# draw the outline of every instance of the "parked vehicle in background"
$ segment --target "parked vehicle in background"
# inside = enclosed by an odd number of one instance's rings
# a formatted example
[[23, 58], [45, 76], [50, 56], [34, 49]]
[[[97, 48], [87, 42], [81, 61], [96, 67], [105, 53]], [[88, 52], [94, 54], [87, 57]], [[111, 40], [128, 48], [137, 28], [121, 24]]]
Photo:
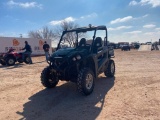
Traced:
[[108, 45], [113, 47], [113, 49], [118, 49], [119, 48], [119, 44], [117, 43], [108, 43], [110, 44]]
[[121, 51], [130, 51], [130, 46], [128, 45], [124, 45], [121, 47]]
[[140, 45], [138, 44], [134, 44], [136, 45], [133, 45], [134, 50], [135, 49], [139, 49]]
[[144, 44], [148, 45], [152, 45], [152, 42], [147, 42]]
[[125, 45], [129, 45], [129, 42], [118, 42], [119, 49], [120, 48], [121, 48]]
[[139, 49], [140, 45], [139, 41], [137, 42], [131, 42], [130, 47], [132, 49]]

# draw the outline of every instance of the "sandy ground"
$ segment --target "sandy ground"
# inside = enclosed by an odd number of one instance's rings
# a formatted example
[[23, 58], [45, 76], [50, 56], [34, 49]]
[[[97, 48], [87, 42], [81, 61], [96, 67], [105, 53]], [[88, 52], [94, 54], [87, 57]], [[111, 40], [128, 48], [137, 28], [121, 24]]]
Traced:
[[88, 96], [84, 96], [79, 94], [74, 83], [68, 82], [60, 81], [57, 87], [53, 89], [46, 89], [41, 85], [40, 80], [40, 74], [43, 69], [48, 65], [45, 61], [45, 57], [33, 57], [34, 64], [30, 65], [24, 64], [18, 64], [18, 63], [14, 66], [8, 67], [4, 66], [0, 66], [0, 120], [96, 120], [133, 120], [160, 120], [160, 51], [143, 52], [139, 52], [135, 50], [132, 50], [128, 52], [117, 50], [115, 50], [115, 56], [116, 71], [115, 78], [106, 78], [102, 73], [96, 81], [94, 92]]

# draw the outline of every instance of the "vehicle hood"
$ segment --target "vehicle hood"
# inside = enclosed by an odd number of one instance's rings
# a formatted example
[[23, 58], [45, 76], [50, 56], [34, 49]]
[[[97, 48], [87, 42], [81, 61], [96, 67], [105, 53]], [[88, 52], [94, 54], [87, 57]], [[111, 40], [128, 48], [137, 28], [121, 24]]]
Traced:
[[62, 57], [67, 55], [73, 51], [74, 51], [74, 48], [63, 48], [65, 49], [60, 49], [54, 52], [51, 56], [54, 57]]
[[55, 57], [67, 57], [65, 56], [69, 57], [72, 56], [76, 54], [79, 54], [83, 56], [88, 54], [88, 51], [86, 49], [82, 49], [70, 48], [63, 48], [65, 49], [60, 49], [54, 52], [54, 53], [50, 56], [54, 58]]

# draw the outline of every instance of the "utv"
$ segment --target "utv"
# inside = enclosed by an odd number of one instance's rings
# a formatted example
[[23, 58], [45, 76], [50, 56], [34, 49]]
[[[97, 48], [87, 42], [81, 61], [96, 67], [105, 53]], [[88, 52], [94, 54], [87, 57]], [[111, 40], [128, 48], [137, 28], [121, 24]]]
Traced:
[[[113, 48], [110, 48], [107, 43], [107, 30], [106, 26], [88, 26], [90, 27], [85, 27], [68, 30], [63, 31], [62, 35], [58, 44], [57, 47], [56, 51], [50, 56], [48, 61], [49, 65], [48, 67], [44, 68], [44, 69], [41, 74], [41, 82], [44, 86], [48, 88], [52, 88], [56, 86], [58, 84], [59, 80], [66, 81], [70, 81], [76, 83], [79, 92], [80, 92], [85, 95], [89, 95], [93, 91], [95, 83], [95, 79], [99, 76], [98, 75], [104, 72], [105, 76], [110, 77], [114, 77], [115, 71], [115, 64], [113, 60], [110, 58], [114, 57], [114, 52]], [[101, 35], [103, 36], [101, 38], [100, 35]], [[99, 35], [98, 37], [97, 35], [98, 33]], [[91, 37], [89, 40], [89, 36]]]

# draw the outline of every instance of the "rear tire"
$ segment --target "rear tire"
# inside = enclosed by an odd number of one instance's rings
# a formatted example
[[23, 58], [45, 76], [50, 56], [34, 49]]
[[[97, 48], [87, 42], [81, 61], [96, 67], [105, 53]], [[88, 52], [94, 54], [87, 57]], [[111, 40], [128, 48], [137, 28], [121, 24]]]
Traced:
[[51, 72], [49, 67], [48, 67], [44, 68], [44, 69], [41, 74], [41, 82], [43, 86], [49, 88], [53, 88], [57, 85], [59, 81], [56, 77], [54, 73]]
[[94, 80], [95, 82], [94, 78], [95, 80], [94, 75], [92, 71], [93, 70], [91, 70], [88, 68], [83, 68], [79, 73], [78, 75], [77, 84], [78, 91], [83, 94], [88, 95], [92, 93], [94, 88]]
[[9, 57], [6, 59], [6, 63], [9, 67], [10, 66], [14, 65], [16, 61], [15, 58], [11, 57]]
[[114, 77], [115, 71], [115, 64], [113, 60], [109, 60], [109, 61], [106, 71], [104, 72], [105, 76], [110, 77]]

